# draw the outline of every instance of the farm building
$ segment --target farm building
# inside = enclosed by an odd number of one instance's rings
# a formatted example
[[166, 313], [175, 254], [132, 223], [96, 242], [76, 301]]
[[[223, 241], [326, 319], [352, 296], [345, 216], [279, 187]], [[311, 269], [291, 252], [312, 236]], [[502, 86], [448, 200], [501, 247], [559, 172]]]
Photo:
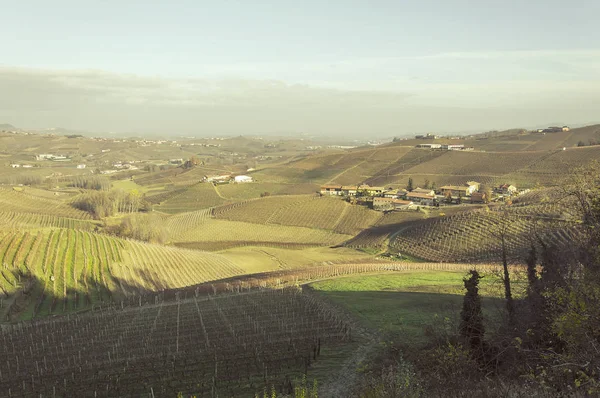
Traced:
[[386, 198], [397, 198], [406, 194], [406, 191], [404, 190], [388, 190], [384, 192], [383, 195]]
[[419, 193], [426, 194], [432, 196], [436, 195], [435, 194], [434, 190], [423, 188], [418, 188], [418, 187], [411, 192], [415, 193]]
[[464, 145], [462, 144], [443, 144], [442, 146], [441, 144], [441, 149], [452, 150], [462, 150], [464, 149]]
[[234, 176], [234, 182], [237, 183], [246, 183], [251, 182], [253, 181], [252, 177], [244, 175]]
[[513, 185], [509, 184], [502, 184], [494, 189], [495, 192], [500, 194], [507, 195], [514, 195], [517, 191], [517, 187]]
[[393, 210], [394, 208], [393, 201], [396, 199], [392, 198], [376, 197], [374, 198], [373, 199], [373, 209], [376, 210], [382, 211], [387, 210]]
[[442, 145], [440, 144], [419, 144], [415, 146], [418, 148], [422, 148], [437, 149], [441, 149], [442, 147]]
[[435, 196], [422, 193], [418, 193], [410, 192], [405, 196], [408, 201], [411, 201], [422, 205], [431, 206], [435, 204]]
[[18, 168], [22, 166], [19, 164], [11, 164], [10, 166], [13, 168]]
[[341, 195], [342, 193], [342, 186], [340, 185], [322, 185], [321, 188], [320, 193], [323, 195], [333, 195], [331, 196], [337, 195]]
[[471, 195], [471, 203], [485, 203], [487, 200], [488, 199], [485, 193], [475, 192]]
[[357, 186], [342, 186], [342, 188], [341, 189], [343, 194], [347, 196], [356, 196], [358, 188]]
[[396, 211], [397, 210], [405, 210], [410, 208], [413, 204], [413, 202], [408, 200], [394, 199], [392, 203]]
[[368, 185], [364, 184], [366, 185], [361, 185], [358, 187], [358, 191], [366, 192], [369, 195], [373, 196], [378, 195], [380, 195], [386, 190], [382, 187], [372, 187]]
[[85, 169], [86, 167], [86, 165], [84, 164], [78, 164], [77, 167], [77, 169]]
[[226, 182], [230, 180], [231, 179], [231, 175], [221, 175], [217, 176], [204, 176], [202, 181], [205, 182]]

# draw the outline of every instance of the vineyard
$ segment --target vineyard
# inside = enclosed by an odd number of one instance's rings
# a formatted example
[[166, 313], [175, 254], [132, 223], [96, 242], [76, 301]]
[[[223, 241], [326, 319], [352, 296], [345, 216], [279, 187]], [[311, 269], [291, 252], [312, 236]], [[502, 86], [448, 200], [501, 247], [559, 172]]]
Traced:
[[[529, 212], [521, 207], [520, 212], [507, 213], [475, 211], [452, 216], [427, 220], [404, 227], [390, 242], [390, 247], [396, 251], [431, 261], [470, 262], [488, 262], [501, 261], [501, 234], [505, 235], [507, 256], [511, 261], [522, 261], [530, 247], [536, 233], [547, 243], [566, 248], [580, 233], [577, 224], [565, 221], [540, 219], [535, 212], [540, 209], [533, 209]], [[524, 216], [528, 214], [532, 217]]]
[[0, 346], [0, 394], [7, 397], [26, 396], [128, 397], [173, 396], [178, 394], [208, 396], [250, 396], [272, 386], [282, 393], [293, 393], [293, 380], [308, 372], [312, 362], [320, 360], [322, 347], [335, 347], [351, 339], [351, 328], [331, 310], [311, 296], [292, 288], [205, 299], [195, 299], [138, 308], [66, 317], [51, 321], [12, 325], [3, 331]]
[[[9, 316], [17, 315], [22, 318], [30, 318], [48, 314], [64, 313], [91, 306], [95, 303], [117, 301], [127, 296], [169, 288], [177, 288], [241, 274], [243, 270], [227, 259], [216, 254], [194, 251], [124, 240], [80, 230], [64, 229], [54, 229], [49, 231], [29, 232], [5, 232], [0, 235], [0, 258], [2, 266], [0, 274], [0, 296], [13, 296], [12, 307], [6, 310]], [[22, 290], [22, 294], [14, 294]]]
[[86, 220], [91, 218], [90, 214], [86, 212], [78, 210], [59, 200], [30, 195], [26, 192], [20, 192], [10, 189], [0, 188], [0, 209], [4, 212], [15, 212], [41, 214], [75, 219]]
[[63, 228], [79, 230], [93, 230], [97, 225], [92, 221], [69, 218], [45, 214], [22, 213], [12, 212], [0, 212], [0, 225], [5, 228], [18, 229], [52, 228]]
[[337, 198], [310, 196], [282, 196], [278, 197], [271, 197], [223, 206], [215, 209], [214, 213], [216, 218], [236, 221], [240, 221], [266, 225], [273, 224], [330, 230], [342, 234], [356, 234], [361, 230], [373, 224], [381, 217], [381, 213], [373, 211], [361, 206], [353, 206]]
[[[203, 222], [192, 229], [187, 231], [182, 235], [176, 237], [176, 243], [189, 242], [200, 242], [204, 250], [220, 250], [227, 247], [267, 244], [271, 243], [279, 246], [285, 246], [289, 244], [296, 244], [314, 246], [329, 246], [338, 244], [351, 237], [350, 235], [340, 234], [326, 230], [302, 227], [267, 224], [257, 224], [244, 222], [212, 219]], [[213, 243], [219, 248], [213, 249], [205, 244]], [[225, 247], [219, 244], [223, 242], [229, 242]], [[194, 247], [192, 244], [185, 247]]]
[[197, 210], [204, 209], [223, 204], [226, 200], [220, 197], [211, 183], [199, 183], [198, 184], [191, 186], [180, 193], [168, 199], [155, 207], [156, 210], [167, 213], [172, 214]]

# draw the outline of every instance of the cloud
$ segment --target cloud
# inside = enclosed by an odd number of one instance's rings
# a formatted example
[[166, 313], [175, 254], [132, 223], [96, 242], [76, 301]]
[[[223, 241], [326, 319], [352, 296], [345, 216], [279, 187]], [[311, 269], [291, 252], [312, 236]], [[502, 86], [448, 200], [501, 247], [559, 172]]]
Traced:
[[380, 89], [348, 89], [265, 79], [217, 78], [210, 79], [190, 78], [170, 78], [111, 73], [93, 70], [63, 71], [0, 67], [0, 121], [24, 127], [62, 127], [99, 132], [108, 131], [127, 133], [136, 132], [201, 134], [239, 134], [297, 132], [370, 138], [376, 135], [390, 136], [405, 133], [434, 131], [453, 132], [536, 126], [549, 120], [570, 123], [598, 118], [591, 104], [600, 102], [600, 83], [592, 79], [554, 81], [550, 79], [534, 79], [505, 81], [485, 80], [463, 83], [459, 81], [441, 81], [425, 78], [411, 70], [406, 70], [395, 79], [372, 78], [382, 84]]

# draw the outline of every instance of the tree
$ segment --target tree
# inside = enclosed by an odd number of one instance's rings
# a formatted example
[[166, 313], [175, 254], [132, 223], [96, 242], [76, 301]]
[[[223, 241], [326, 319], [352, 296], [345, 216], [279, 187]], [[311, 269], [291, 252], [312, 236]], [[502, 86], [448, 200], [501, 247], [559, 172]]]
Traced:
[[432, 190], [436, 191], [437, 187], [435, 182], [432, 182], [431, 185], [431, 190]]
[[586, 146], [585, 142], [584, 142], [581, 140], [579, 140], [577, 144], [578, 147], [581, 147]]
[[489, 203], [492, 197], [492, 192], [491, 188], [487, 185], [481, 185], [479, 191], [484, 195], [484, 199], [483, 197], [485, 203]]
[[425, 189], [429, 189], [430, 187], [430, 183], [428, 179], [426, 179], [424, 183], [424, 187]]
[[410, 192], [414, 190], [413, 180], [412, 177], [409, 177], [407, 186], [406, 190]]
[[462, 278], [466, 292], [463, 301], [463, 305], [460, 318], [460, 333], [462, 337], [466, 339], [469, 345], [472, 350], [477, 350], [482, 348], [484, 339], [485, 327], [484, 329], [481, 299], [478, 290], [479, 281], [483, 278], [475, 269], [468, 272], [468, 278]]

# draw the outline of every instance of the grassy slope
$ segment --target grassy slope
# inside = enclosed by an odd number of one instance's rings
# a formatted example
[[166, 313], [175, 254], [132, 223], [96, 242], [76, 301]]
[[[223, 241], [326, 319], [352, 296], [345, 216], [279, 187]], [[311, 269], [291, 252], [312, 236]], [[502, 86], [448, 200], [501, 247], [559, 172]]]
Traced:
[[[435, 272], [413, 272], [345, 277], [313, 283], [312, 287], [321, 294], [349, 310], [366, 326], [385, 332], [394, 333], [401, 333], [406, 342], [424, 342], [423, 327], [446, 317], [452, 322], [456, 322], [462, 303], [462, 279], [463, 273], [437, 271]], [[484, 310], [487, 321], [491, 322], [498, 313], [498, 306], [502, 305], [498, 299], [502, 291], [498, 281], [493, 275], [487, 275], [481, 282], [481, 292], [484, 297]], [[523, 288], [523, 283], [515, 283], [516, 291]]]

